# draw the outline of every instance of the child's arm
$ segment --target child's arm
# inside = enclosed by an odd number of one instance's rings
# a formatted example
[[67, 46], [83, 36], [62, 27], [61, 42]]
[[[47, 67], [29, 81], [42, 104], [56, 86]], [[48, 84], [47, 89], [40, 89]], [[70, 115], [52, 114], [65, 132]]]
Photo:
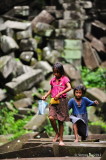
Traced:
[[99, 102], [97, 100], [93, 101], [87, 98], [88, 97], [83, 97], [86, 103], [86, 106], [95, 106], [99, 104]]
[[42, 98], [42, 100], [46, 100], [46, 99], [51, 93], [51, 88]]
[[67, 88], [64, 90], [60, 92], [56, 95], [54, 99], [57, 100], [62, 94], [67, 92], [71, 90], [71, 85], [68, 81], [68, 83], [66, 83]]

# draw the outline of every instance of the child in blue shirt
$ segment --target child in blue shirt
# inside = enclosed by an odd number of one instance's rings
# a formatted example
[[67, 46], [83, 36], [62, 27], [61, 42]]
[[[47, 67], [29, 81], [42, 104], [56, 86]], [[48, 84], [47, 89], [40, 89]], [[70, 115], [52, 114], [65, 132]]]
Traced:
[[88, 129], [88, 119], [87, 110], [87, 106], [94, 106], [98, 104], [98, 101], [97, 100], [93, 101], [87, 98], [88, 97], [83, 97], [83, 96], [85, 92], [85, 88], [81, 85], [75, 88], [74, 89], [74, 98], [71, 98], [68, 103], [69, 109], [69, 110], [72, 109], [72, 115], [70, 116], [70, 120], [71, 120], [73, 124], [73, 128], [75, 137], [75, 142], [78, 142], [79, 140], [78, 134], [79, 135], [80, 135], [82, 140], [85, 140], [88, 135], [87, 131]]

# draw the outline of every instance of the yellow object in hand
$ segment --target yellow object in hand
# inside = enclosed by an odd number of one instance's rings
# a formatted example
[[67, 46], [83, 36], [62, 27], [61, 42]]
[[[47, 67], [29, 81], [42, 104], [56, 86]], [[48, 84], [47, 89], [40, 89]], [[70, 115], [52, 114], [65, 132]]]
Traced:
[[50, 104], [59, 104], [61, 102], [58, 100], [54, 100], [56, 99], [52, 98], [51, 97]]

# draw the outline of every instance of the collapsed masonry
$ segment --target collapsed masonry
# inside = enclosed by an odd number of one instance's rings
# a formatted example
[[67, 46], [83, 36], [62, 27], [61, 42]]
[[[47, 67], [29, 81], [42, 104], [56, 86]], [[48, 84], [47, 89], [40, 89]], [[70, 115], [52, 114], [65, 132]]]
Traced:
[[[30, 111], [36, 113], [36, 110], [32, 111], [31, 107], [35, 100], [32, 95], [33, 93], [39, 100], [41, 97], [37, 91], [38, 88], [43, 88], [46, 92], [49, 88], [49, 81], [52, 75], [52, 66], [55, 62], [60, 61], [64, 64], [64, 66], [66, 73], [72, 81], [72, 85], [73, 87], [79, 84], [83, 83], [81, 77], [79, 68], [83, 65], [87, 67], [91, 70], [93, 70], [99, 67], [106, 67], [106, 34], [105, 15], [105, 10], [99, 11], [101, 10], [94, 11], [94, 3], [90, 1], [85, 2], [80, 0], [58, 0], [54, 6], [53, 0], [51, 5], [47, 6], [43, 6], [39, 13], [36, 5], [30, 15], [30, 6], [15, 6], [8, 12], [1, 16], [0, 21], [0, 87], [0, 91], [1, 95], [0, 100], [5, 102], [6, 106], [13, 111], [13, 106], [17, 108], [21, 114], [21, 116], [16, 114], [16, 118], [24, 118], [24, 115]], [[104, 106], [105, 106], [106, 102], [105, 98], [105, 93], [99, 89], [95, 89], [93, 96], [100, 101], [104, 109], [103, 112], [106, 113]], [[12, 105], [8, 102], [12, 99], [14, 99], [14, 103], [12, 107]], [[99, 94], [103, 95], [100, 100]], [[96, 12], [98, 13], [96, 18], [95, 15]], [[4, 89], [7, 89], [5, 94]], [[56, 5], [58, 1], [58, 7]], [[89, 92], [91, 96], [93, 94]]]

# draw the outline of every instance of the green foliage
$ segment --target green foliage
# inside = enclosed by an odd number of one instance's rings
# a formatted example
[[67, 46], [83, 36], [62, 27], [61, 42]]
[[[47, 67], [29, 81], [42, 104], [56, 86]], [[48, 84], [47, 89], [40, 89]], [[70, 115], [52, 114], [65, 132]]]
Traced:
[[48, 124], [44, 126], [46, 127], [44, 127], [46, 131], [49, 136], [53, 136], [52, 135], [54, 131], [52, 127], [49, 119], [47, 117], [48, 123]]
[[94, 125], [101, 126], [106, 133], [106, 123], [105, 122], [97, 121], [95, 122], [90, 122], [89, 125]]
[[92, 87], [100, 88], [106, 91], [106, 68], [102, 69], [104, 68], [99, 68], [93, 71], [92, 71], [89, 69], [85, 67], [84, 68], [83, 67], [81, 71], [82, 79], [84, 84], [87, 88]]
[[12, 140], [13, 139], [19, 137], [19, 136], [24, 134], [27, 133], [29, 132], [23, 128], [26, 123], [30, 120], [32, 116], [28, 116], [23, 119], [18, 119], [20, 120], [15, 121], [14, 115], [18, 113], [18, 112], [17, 110], [11, 111], [6, 107], [4, 105], [2, 109], [0, 109], [0, 134], [3, 135], [1, 134], [5, 135], [9, 134], [13, 134]]

